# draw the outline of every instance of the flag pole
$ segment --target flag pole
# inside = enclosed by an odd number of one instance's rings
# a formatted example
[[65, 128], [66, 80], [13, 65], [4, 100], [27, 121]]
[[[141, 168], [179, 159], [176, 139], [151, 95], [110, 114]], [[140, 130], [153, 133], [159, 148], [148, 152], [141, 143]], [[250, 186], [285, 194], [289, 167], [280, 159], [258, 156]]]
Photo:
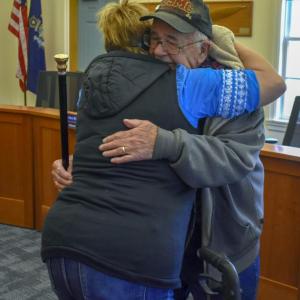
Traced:
[[67, 101], [66, 78], [66, 73], [67, 67], [68, 55], [64, 54], [55, 54], [54, 58], [57, 64], [58, 77], [59, 83], [59, 92], [60, 114], [60, 122], [61, 142], [61, 146], [62, 160], [63, 166], [67, 171], [69, 164], [68, 141], [68, 124], [67, 105]]
[[23, 93], [24, 93], [24, 106], [27, 106], [27, 97], [26, 88]]

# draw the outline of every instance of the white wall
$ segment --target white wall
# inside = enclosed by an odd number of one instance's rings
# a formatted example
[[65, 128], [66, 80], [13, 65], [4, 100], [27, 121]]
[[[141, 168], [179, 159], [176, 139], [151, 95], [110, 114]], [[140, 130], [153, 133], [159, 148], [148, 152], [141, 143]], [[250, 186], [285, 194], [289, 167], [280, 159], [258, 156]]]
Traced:
[[[237, 40], [254, 49], [260, 53], [278, 70], [279, 45], [280, 39], [280, 28], [281, 0], [254, 0], [253, 23], [253, 34], [251, 38], [244, 37], [242, 38], [237, 38]], [[281, 143], [286, 129], [286, 124], [276, 124], [272, 121], [270, 122], [266, 122], [266, 137], [270, 137], [278, 139], [279, 143]], [[267, 120], [272, 116], [270, 116], [272, 109], [272, 104], [265, 107], [265, 119]]]
[[248, 46], [256, 50], [260, 53], [269, 61], [275, 66], [277, 67], [278, 47], [279, 36], [280, 18], [280, 14], [281, 0], [254, 0], [253, 9], [253, 33], [251, 37], [243, 37], [237, 38], [238, 41], [243, 43]]

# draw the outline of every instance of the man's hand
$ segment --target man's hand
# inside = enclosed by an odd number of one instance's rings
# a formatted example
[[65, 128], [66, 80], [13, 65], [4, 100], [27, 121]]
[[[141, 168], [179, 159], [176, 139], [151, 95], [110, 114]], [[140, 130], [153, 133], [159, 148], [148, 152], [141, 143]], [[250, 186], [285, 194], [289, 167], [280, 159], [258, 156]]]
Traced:
[[70, 156], [69, 159], [69, 166], [67, 172], [64, 168], [62, 164], [62, 160], [60, 159], [53, 162], [52, 167], [52, 171], [51, 171], [54, 183], [59, 192], [60, 191], [72, 183], [72, 176], [71, 174], [72, 172], [73, 156]]
[[125, 126], [129, 128], [129, 130], [117, 132], [103, 139], [103, 144], [99, 145], [99, 150], [103, 152], [103, 156], [112, 158], [111, 161], [112, 163], [119, 164], [135, 161], [148, 160], [152, 158], [157, 135], [158, 127], [152, 123], [148, 121], [144, 120], [132, 119], [124, 119], [123, 122]]

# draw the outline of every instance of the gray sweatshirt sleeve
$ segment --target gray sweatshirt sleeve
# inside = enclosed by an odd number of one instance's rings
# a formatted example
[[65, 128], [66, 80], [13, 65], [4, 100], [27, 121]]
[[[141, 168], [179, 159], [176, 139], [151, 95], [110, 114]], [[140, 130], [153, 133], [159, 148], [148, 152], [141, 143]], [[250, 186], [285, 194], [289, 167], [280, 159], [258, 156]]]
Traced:
[[159, 128], [158, 135], [153, 155], [153, 159], [169, 159], [170, 165], [181, 179], [190, 186], [196, 188], [211, 187], [234, 183], [244, 177], [253, 170], [259, 158], [260, 151], [264, 144], [264, 131], [263, 124], [264, 118], [262, 108], [250, 114], [246, 114], [234, 119], [228, 120], [217, 118], [213, 118], [207, 119], [205, 126], [203, 135], [193, 135], [181, 129], [177, 129], [170, 131]]

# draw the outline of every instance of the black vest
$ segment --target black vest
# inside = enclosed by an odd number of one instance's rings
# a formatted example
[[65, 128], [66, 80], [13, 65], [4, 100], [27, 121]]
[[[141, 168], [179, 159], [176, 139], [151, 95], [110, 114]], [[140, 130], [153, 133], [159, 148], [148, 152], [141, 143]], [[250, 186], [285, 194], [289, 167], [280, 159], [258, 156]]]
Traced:
[[[153, 286], [173, 288], [180, 286], [180, 272], [187, 231], [196, 192], [185, 184], [175, 173], [166, 160], [150, 160], [118, 165], [111, 164], [108, 159], [103, 157], [98, 149], [104, 137], [119, 130], [126, 130], [122, 123], [123, 118], [146, 119], [167, 130], [181, 128], [193, 133], [197, 132], [186, 120], [178, 105], [176, 89], [176, 73], [167, 67], [147, 57], [131, 55], [127, 57], [106, 55], [99, 58], [88, 68], [84, 96], [81, 100], [78, 116], [77, 141], [73, 165], [73, 184], [62, 192], [48, 215], [43, 236], [43, 258], [55, 255], [65, 256], [82, 261], [103, 272], [125, 279]], [[109, 108], [110, 102], [107, 107], [99, 105], [98, 100], [105, 91], [105, 80], [110, 81], [118, 83], [121, 99], [123, 94], [132, 100], [124, 106]], [[143, 72], [148, 73], [154, 68], [159, 69], [157, 79], [152, 73], [151, 84], [141, 83], [135, 91], [135, 87], [129, 89], [118, 75], [124, 69], [129, 59], [131, 68], [136, 68], [136, 76], [142, 76]], [[107, 80], [107, 75], [115, 72], [116, 76]], [[129, 74], [129, 82], [133, 80]]]

